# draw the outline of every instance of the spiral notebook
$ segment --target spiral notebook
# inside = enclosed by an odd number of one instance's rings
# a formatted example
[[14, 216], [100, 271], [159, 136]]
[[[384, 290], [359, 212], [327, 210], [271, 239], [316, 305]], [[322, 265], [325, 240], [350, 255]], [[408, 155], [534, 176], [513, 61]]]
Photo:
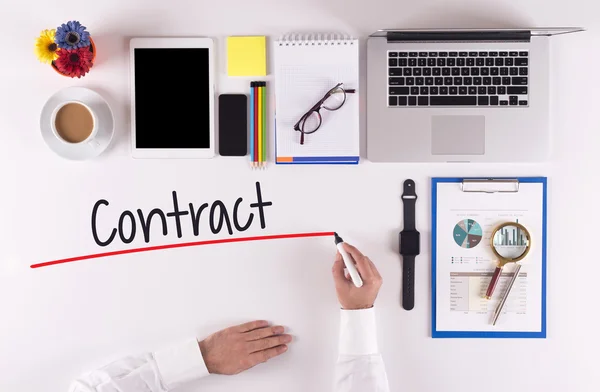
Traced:
[[[276, 140], [276, 163], [281, 164], [357, 164], [359, 160], [359, 50], [358, 40], [339, 34], [287, 34], [275, 42], [275, 50]], [[294, 130], [294, 126], [302, 116], [338, 83], [343, 83], [343, 88], [357, 90], [352, 94], [347, 94], [346, 100], [341, 108], [335, 111], [320, 109], [322, 120], [321, 125], [315, 133], [305, 135], [304, 144], [301, 144], [301, 133]]]

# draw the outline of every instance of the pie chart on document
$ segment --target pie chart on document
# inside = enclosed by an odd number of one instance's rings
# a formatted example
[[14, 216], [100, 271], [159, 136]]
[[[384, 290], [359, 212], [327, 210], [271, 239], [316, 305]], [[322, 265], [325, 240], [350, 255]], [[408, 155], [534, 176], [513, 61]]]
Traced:
[[472, 219], [466, 219], [460, 221], [455, 225], [454, 230], [454, 240], [460, 247], [465, 248], [473, 248], [477, 246], [482, 240], [483, 232], [481, 227], [479, 223]]

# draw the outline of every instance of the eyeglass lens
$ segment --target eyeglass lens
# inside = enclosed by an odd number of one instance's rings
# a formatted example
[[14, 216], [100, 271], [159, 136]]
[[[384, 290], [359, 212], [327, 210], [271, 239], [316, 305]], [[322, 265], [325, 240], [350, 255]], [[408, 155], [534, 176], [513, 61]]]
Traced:
[[310, 133], [316, 131], [319, 127], [321, 123], [321, 117], [316, 111], [312, 111], [308, 116], [306, 116], [301, 124], [301, 128], [302, 132], [306, 133]]
[[344, 103], [346, 98], [345, 95], [345, 91], [340, 87], [339, 87], [332, 91], [331, 91], [329, 95], [323, 103], [322, 105], [325, 109], [330, 110], [336, 110], [340, 108]]

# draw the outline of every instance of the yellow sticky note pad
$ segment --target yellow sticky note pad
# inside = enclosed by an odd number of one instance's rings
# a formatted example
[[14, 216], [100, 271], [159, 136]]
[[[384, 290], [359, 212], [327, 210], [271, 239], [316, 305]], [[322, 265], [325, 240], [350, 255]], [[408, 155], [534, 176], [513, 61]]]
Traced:
[[227, 37], [227, 50], [228, 76], [264, 76], [267, 74], [266, 69], [266, 36], [252, 36], [250, 37]]

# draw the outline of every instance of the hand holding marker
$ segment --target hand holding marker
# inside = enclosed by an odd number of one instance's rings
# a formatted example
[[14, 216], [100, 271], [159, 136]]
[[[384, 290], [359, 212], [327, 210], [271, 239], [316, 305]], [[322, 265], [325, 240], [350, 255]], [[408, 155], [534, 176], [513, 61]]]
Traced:
[[347, 253], [343, 246], [343, 239], [336, 233], [334, 233], [335, 239], [335, 243], [338, 250], [342, 257], [343, 261], [352, 281], [356, 287], [361, 287], [363, 284], [361, 277], [356, 268], [355, 263], [351, 256]]

